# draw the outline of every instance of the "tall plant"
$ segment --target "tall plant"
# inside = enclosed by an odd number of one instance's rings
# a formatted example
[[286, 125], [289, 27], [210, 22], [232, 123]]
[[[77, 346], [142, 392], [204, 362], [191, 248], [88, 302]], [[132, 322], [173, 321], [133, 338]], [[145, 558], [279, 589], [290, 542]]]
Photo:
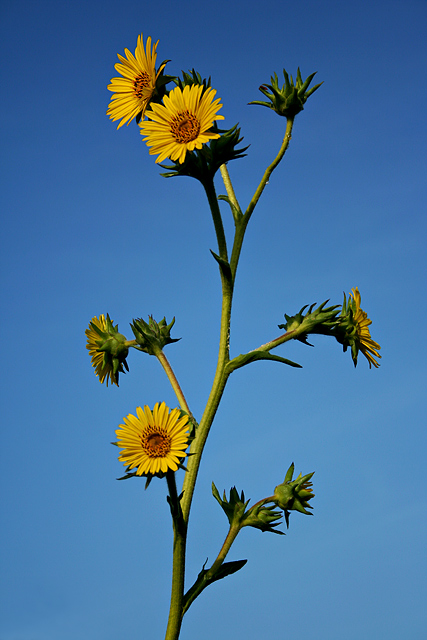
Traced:
[[[229, 531], [212, 566], [204, 567], [187, 590], [184, 583], [189, 515], [203, 452], [229, 377], [237, 370], [259, 360], [273, 360], [294, 368], [301, 365], [277, 354], [276, 348], [294, 339], [307, 344], [309, 334], [322, 334], [336, 339], [345, 351], [349, 348], [356, 367], [359, 351], [366, 357], [370, 366], [378, 367], [379, 346], [370, 336], [370, 321], [360, 305], [360, 293], [355, 287], [341, 305], [315, 304], [305, 306], [293, 316], [285, 315], [286, 323], [279, 325], [280, 335], [246, 353], [235, 356], [230, 355], [230, 323], [237, 268], [247, 227], [267, 183], [289, 147], [295, 117], [302, 111], [307, 100], [321, 85], [310, 86], [315, 74], [311, 74], [304, 80], [298, 68], [295, 80], [283, 69], [284, 83], [281, 87], [277, 75], [272, 76], [271, 83], [259, 87], [266, 100], [249, 103], [268, 107], [286, 120], [285, 132], [278, 154], [266, 169], [246, 210], [242, 210], [233, 188], [227, 166], [229, 162], [243, 157], [248, 147], [239, 147], [242, 139], [237, 125], [229, 129], [219, 129], [221, 104], [209, 79], [203, 79], [194, 69], [179, 78], [165, 74], [166, 60], [157, 66], [157, 44], [148, 37], [145, 45], [140, 35], [133, 55], [127, 48], [115, 67], [120, 76], [112, 79], [108, 87], [113, 93], [107, 113], [113, 121], [119, 120], [118, 128], [135, 120], [151, 155], [156, 155], [157, 164], [169, 159], [171, 164], [161, 165], [164, 177], [191, 176], [200, 182], [206, 194], [217, 238], [217, 252], [211, 252], [218, 266], [222, 292], [222, 302], [217, 365], [210, 393], [201, 417], [194, 416], [164, 350], [177, 340], [170, 335], [175, 321], [135, 318], [130, 324], [133, 335], [131, 340], [120, 333], [108, 314], [92, 318], [86, 333], [87, 345], [95, 372], [101, 383], [119, 385], [119, 375], [129, 370], [127, 359], [130, 349], [154, 356], [158, 359], [175, 393], [179, 407], [170, 410], [164, 402], [136, 408], [136, 415], [130, 413], [116, 431], [119, 459], [127, 469], [122, 479], [144, 477], [148, 486], [154, 477], [165, 478], [174, 533], [171, 602], [165, 640], [175, 640], [179, 637], [183, 617], [194, 601], [209, 585], [242, 569], [247, 560], [226, 562], [227, 554], [240, 531], [247, 526], [278, 534], [283, 533], [277, 529], [283, 516], [288, 528], [291, 510], [311, 516], [312, 473], [294, 477], [294, 463], [286, 471], [283, 482], [277, 485], [270, 495], [249, 506], [249, 500], [234, 487], [222, 496], [213, 483], [211, 492], [228, 518]], [[222, 199], [227, 203], [234, 221], [234, 233], [231, 242], [226, 237], [219, 203]], [[219, 171], [227, 195], [216, 195], [215, 176]], [[177, 489], [177, 477], [182, 480], [181, 490]]]

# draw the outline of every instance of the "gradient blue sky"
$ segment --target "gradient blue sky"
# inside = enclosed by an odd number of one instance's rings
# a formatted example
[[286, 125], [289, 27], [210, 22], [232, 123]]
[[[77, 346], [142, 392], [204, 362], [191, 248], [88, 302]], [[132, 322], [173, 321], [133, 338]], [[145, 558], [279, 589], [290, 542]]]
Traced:
[[[270, 181], [249, 228], [239, 268], [231, 337], [232, 355], [247, 351], [278, 335], [277, 324], [305, 304], [328, 299], [340, 304], [343, 291], [358, 285], [383, 357], [380, 369], [371, 371], [362, 357], [357, 370], [338, 344], [315, 336], [314, 350], [299, 343], [282, 347], [278, 352], [304, 365], [299, 371], [274, 363], [256, 363], [232, 375], [205, 454], [190, 523], [188, 584], [192, 583], [206, 559], [214, 560], [226, 532], [226, 518], [210, 494], [212, 479], [221, 491], [235, 485], [254, 501], [271, 494], [293, 460], [298, 473], [315, 470], [314, 518], [293, 514], [286, 538], [244, 529], [232, 550], [229, 559], [249, 559], [243, 571], [209, 588], [195, 603], [184, 621], [182, 640], [276, 637], [303, 640], [420, 640], [426, 637], [426, 348], [423, 322], [426, 317], [426, 2], [421, 0], [266, 2], [99, 2], [23, 2], [2, 4], [1, 50], [2, 208], [2, 498], [0, 640], [115, 640], [129, 636], [153, 640], [164, 636], [169, 601], [171, 538], [165, 482], [154, 480], [147, 492], [140, 481], [116, 482], [123, 471], [111, 442], [119, 422], [139, 404], [177, 403], [156, 359], [133, 352], [119, 389], [102, 387], [92, 373], [83, 334], [90, 317], [108, 312], [126, 335], [132, 317], [176, 317], [175, 335], [183, 339], [167, 351], [196, 417], [200, 417], [210, 387], [216, 358], [220, 295], [217, 269], [208, 249], [215, 249], [214, 232], [202, 189], [194, 179], [162, 179], [134, 124], [119, 130], [105, 115], [117, 52], [134, 48], [139, 32], [159, 40], [159, 60], [170, 59], [169, 74], [194, 67], [211, 80], [222, 100], [226, 127], [239, 122], [250, 153], [229, 167], [241, 206], [246, 206], [265, 168], [280, 146], [285, 122], [266, 109], [247, 105], [274, 71], [317, 73], [324, 84], [297, 117], [289, 153]], [[229, 212], [224, 208], [228, 234], [232, 231]]]

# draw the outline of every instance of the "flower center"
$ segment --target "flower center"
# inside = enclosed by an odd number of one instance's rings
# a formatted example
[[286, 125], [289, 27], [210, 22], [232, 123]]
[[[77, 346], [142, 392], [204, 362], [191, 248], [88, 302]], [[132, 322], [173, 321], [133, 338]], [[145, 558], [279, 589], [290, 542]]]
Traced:
[[177, 143], [183, 144], [188, 143], [196, 139], [200, 132], [200, 121], [195, 115], [186, 110], [175, 116], [171, 122], [171, 132]]
[[148, 427], [142, 435], [141, 440], [141, 447], [149, 458], [154, 458], [165, 457], [169, 454], [171, 447], [171, 439], [168, 433], [158, 427]]
[[135, 78], [133, 85], [134, 89], [134, 95], [139, 99], [144, 98], [144, 91], [150, 84], [150, 77], [148, 73], [144, 72]]

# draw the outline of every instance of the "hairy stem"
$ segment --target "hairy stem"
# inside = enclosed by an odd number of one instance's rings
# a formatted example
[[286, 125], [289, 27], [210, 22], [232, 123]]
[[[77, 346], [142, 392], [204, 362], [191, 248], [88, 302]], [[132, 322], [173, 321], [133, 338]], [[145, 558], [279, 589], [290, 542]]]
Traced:
[[220, 168], [221, 175], [227, 192], [228, 197], [230, 201], [237, 211], [241, 213], [240, 207], [235, 194], [234, 190], [228, 171], [227, 167], [224, 163]]
[[177, 379], [168, 360], [162, 350], [156, 355], [165, 372], [177, 397], [179, 403], [181, 408], [185, 411], [191, 416], [192, 415], [189, 408], [184, 395]]

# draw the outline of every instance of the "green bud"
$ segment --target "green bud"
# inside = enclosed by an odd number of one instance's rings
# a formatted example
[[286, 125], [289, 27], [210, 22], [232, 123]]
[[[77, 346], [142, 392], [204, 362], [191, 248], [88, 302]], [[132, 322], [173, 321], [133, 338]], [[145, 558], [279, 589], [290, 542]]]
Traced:
[[303, 110], [305, 103], [310, 95], [312, 95], [323, 83], [317, 85], [308, 91], [307, 90], [316, 72], [311, 74], [304, 82], [301, 75], [300, 69], [298, 67], [295, 84], [291, 75], [290, 78], [285, 69], [283, 69], [285, 83], [280, 89], [276, 72], [271, 78], [271, 85], [260, 85], [259, 90], [268, 98], [269, 102], [259, 101], [255, 101], [248, 103], [251, 104], [265, 106], [271, 108], [279, 115], [288, 118], [294, 118], [299, 112]]
[[219, 492], [214, 483], [212, 481], [212, 494], [218, 502], [227, 516], [230, 526], [243, 526], [242, 523], [249, 500], [245, 501], [244, 493], [242, 490], [240, 497], [235, 486], [230, 489], [230, 496], [228, 501], [224, 490], [223, 499], [221, 499]]
[[300, 474], [295, 480], [292, 480], [294, 469], [294, 464], [292, 463], [287, 472], [283, 483], [277, 486], [274, 491], [274, 501], [276, 505], [284, 511], [287, 525], [289, 527], [289, 512], [295, 510], [307, 515], [313, 514], [306, 510], [314, 508], [308, 502], [315, 496], [311, 489], [312, 485], [310, 481], [315, 472], [304, 475]]
[[282, 523], [277, 521], [282, 518], [282, 513], [276, 510], [273, 506], [256, 505], [248, 510], [243, 521], [242, 526], [251, 526], [265, 532], [272, 532], [281, 535], [285, 535], [282, 531], [276, 530], [274, 527], [278, 526]]
[[163, 350], [164, 346], [178, 341], [180, 339], [171, 339], [170, 332], [175, 322], [175, 317], [168, 326], [165, 317], [158, 323], [154, 320], [152, 316], [149, 316], [148, 324], [141, 318], [135, 320], [130, 325], [138, 345], [136, 348], [151, 355], [158, 355]]
[[[276, 530], [275, 527], [281, 524], [278, 520], [282, 519], [282, 514], [272, 506], [267, 506], [261, 501], [249, 509], [246, 510], [250, 500], [245, 500], [244, 492], [238, 493], [236, 487], [232, 487], [230, 491], [230, 496], [228, 500], [224, 491], [222, 500], [214, 483], [212, 483], [212, 491], [213, 495], [220, 505], [227, 516], [230, 526], [241, 528], [248, 526], [256, 528], [264, 532], [266, 531], [283, 535], [283, 532]], [[268, 499], [269, 503], [272, 500]]]

